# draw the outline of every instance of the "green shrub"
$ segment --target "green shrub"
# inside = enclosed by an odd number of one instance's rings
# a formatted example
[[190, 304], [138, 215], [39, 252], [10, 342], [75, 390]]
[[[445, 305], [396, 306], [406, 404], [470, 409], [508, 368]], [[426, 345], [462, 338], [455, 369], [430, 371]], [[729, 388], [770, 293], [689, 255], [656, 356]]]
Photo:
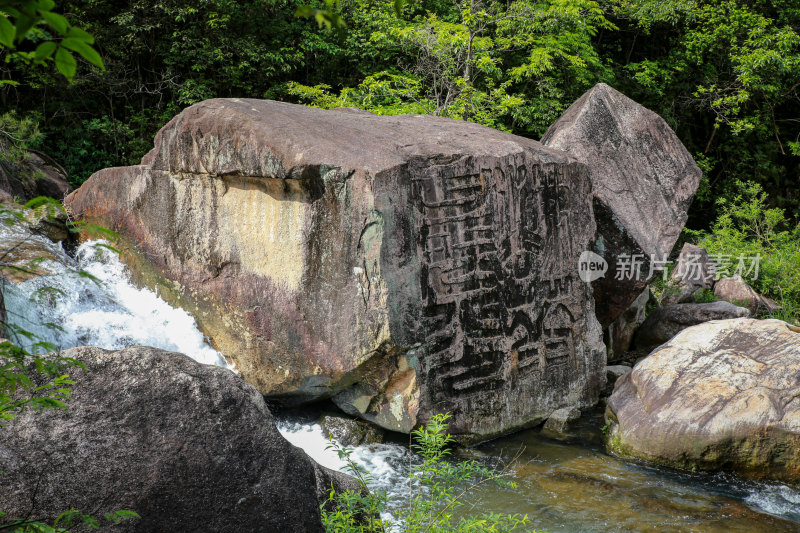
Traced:
[[713, 302], [717, 300], [717, 298], [713, 291], [708, 289], [703, 289], [696, 292], [693, 297], [696, 303], [708, 303]]
[[396, 515], [394, 520], [382, 520], [380, 516], [390, 502], [386, 492], [368, 492], [369, 473], [350, 459], [351, 451], [332, 441], [331, 445], [346, 463], [346, 469], [355, 477], [363, 491], [359, 492], [349, 490], [338, 494], [331, 488], [329, 501], [322, 508], [323, 523], [328, 533], [419, 532], [469, 532], [494, 533], [518, 531], [527, 524], [527, 515], [509, 515], [488, 513], [473, 517], [456, 511], [469, 505], [472, 490], [483, 483], [492, 482], [514, 487], [515, 483], [505, 480], [508, 471], [496, 471], [474, 462], [452, 462], [447, 459], [453, 440], [447, 432], [449, 413], [433, 416], [428, 424], [412, 432], [416, 443], [411, 446], [423, 460], [409, 475], [407, 496], [391, 511]]
[[[759, 184], [751, 182], [737, 182], [738, 192], [732, 201], [723, 199], [718, 201], [720, 215], [709, 231], [686, 231], [696, 239], [698, 245], [706, 249], [715, 261], [729, 267], [718, 272], [718, 277], [724, 277], [739, 272], [757, 291], [777, 301], [783, 308], [774, 316], [792, 322], [797, 322], [800, 305], [800, 224], [787, 218], [782, 208], [768, 208], [767, 195]], [[759, 258], [756, 266], [750, 258]]]

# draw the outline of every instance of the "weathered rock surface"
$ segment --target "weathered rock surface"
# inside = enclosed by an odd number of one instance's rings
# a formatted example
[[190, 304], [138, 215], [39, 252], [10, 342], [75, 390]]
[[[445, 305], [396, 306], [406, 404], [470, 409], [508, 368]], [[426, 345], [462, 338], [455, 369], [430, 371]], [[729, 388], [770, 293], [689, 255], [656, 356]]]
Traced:
[[342, 445], [349, 447], [367, 444], [379, 443], [383, 442], [384, 433], [382, 429], [363, 421], [332, 415], [325, 415], [320, 420], [320, 424], [326, 437], [333, 438]]
[[12, 162], [0, 162], [0, 192], [5, 192], [8, 198], [20, 198], [23, 202], [38, 196], [45, 196], [61, 200], [73, 190], [67, 180], [67, 175], [63, 168], [45, 154], [31, 150], [24, 161]]
[[604, 385], [604, 352], [590, 288], [578, 279], [575, 264], [594, 238], [590, 183], [585, 166], [564, 153], [543, 147], [540, 143], [469, 123], [426, 116], [381, 117], [362, 112], [313, 109], [279, 102], [251, 100], [209, 100], [186, 109], [159, 132], [153, 149], [138, 166], [101, 170], [66, 200], [76, 217], [103, 224], [123, 234], [124, 259], [131, 265], [140, 283], [156, 287], [167, 300], [190, 311], [217, 348], [234, 361], [246, 379], [264, 393], [296, 402], [331, 395], [340, 407], [391, 429], [406, 430], [433, 413], [452, 412], [451, 431], [468, 439], [480, 440], [541, 422], [555, 409], [569, 405], [591, 406]]
[[690, 303], [694, 301], [696, 295], [704, 290], [709, 290], [713, 287], [716, 270], [716, 266], [706, 250], [690, 243], [686, 243], [682, 248], [675, 266], [670, 275], [670, 279], [667, 288], [667, 293], [662, 303], [666, 305], [681, 303]]
[[[592, 250], [608, 261], [609, 273], [593, 282], [597, 317], [604, 327], [613, 322], [645, 288], [652, 274], [649, 270], [650, 256], [660, 261], [666, 259], [685, 224], [688, 210], [697, 188], [702, 174], [689, 153], [663, 119], [602, 82], [589, 90], [566, 111], [548, 130], [542, 140], [546, 146], [565, 151], [588, 165], [595, 195], [594, 211], [597, 228], [597, 239]], [[640, 276], [624, 276], [617, 280], [614, 271], [620, 261], [632, 261], [635, 254], [643, 265]]]
[[776, 302], [758, 293], [747, 283], [743, 279], [738, 273], [732, 277], [724, 278], [717, 281], [714, 286], [714, 295], [721, 300], [727, 301], [739, 306], [747, 307], [754, 316], [760, 312], [771, 313], [780, 309], [780, 305]]
[[669, 305], [653, 310], [637, 331], [634, 341], [636, 348], [640, 350], [645, 350], [653, 348], [666, 342], [683, 330], [691, 326], [710, 321], [747, 317], [751, 315], [748, 310], [725, 301], [716, 301], [708, 303], [689, 303]]
[[800, 481], [800, 329], [776, 320], [736, 319], [710, 322], [687, 329], [635, 366], [633, 371], [620, 379], [607, 405], [606, 420], [610, 427], [608, 441], [610, 449], [619, 454], [683, 468], [700, 469], [732, 469], [747, 475], [774, 478], [794, 482]]
[[63, 265], [63, 256], [58, 245], [46, 236], [37, 228], [33, 228], [25, 221], [19, 221], [10, 226], [4, 224], [0, 225], [0, 247], [3, 251], [3, 259], [0, 263], [0, 279], [14, 283], [27, 280], [40, 275], [47, 275], [59, 269], [59, 265]]
[[544, 424], [543, 428], [543, 432], [561, 436], [565, 435], [572, 423], [580, 419], [581, 411], [574, 407], [567, 407], [554, 411]]
[[610, 396], [614, 389], [616, 382], [624, 375], [631, 371], [631, 367], [626, 365], [611, 365], [606, 367], [607, 383], [603, 395]]
[[54, 242], [58, 242], [66, 240], [70, 238], [69, 223], [66, 213], [60, 209], [60, 206], [49, 204], [44, 204], [28, 211], [26, 215], [26, 221], [31, 231], [36, 234], [41, 235]]
[[650, 289], [648, 288], [637, 297], [628, 309], [623, 312], [618, 318], [605, 329], [604, 336], [607, 352], [607, 358], [608, 362], [617, 361], [631, 349], [632, 342], [637, 329], [645, 320], [646, 316], [647, 307], [651, 297]]
[[320, 508], [332, 483], [342, 491], [355, 486], [351, 478], [316, 465], [303, 451], [291, 445], [278, 433], [262, 396], [228, 369], [198, 364], [184, 355], [145, 347], [134, 347], [114, 352], [84, 346], [62, 353], [84, 362], [87, 371], [71, 370], [75, 383], [68, 411], [27, 411], [0, 432], [0, 469], [4, 470], [0, 493], [7, 516], [28, 516], [51, 520], [66, 509], [75, 508], [98, 515], [120, 509], [135, 510], [142, 519], [123, 523], [122, 531], [322, 531]]

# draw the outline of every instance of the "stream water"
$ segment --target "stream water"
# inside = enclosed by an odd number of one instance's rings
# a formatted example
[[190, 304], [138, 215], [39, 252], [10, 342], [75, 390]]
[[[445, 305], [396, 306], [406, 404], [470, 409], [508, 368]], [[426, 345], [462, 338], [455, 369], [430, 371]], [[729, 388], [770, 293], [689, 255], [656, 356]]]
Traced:
[[[674, 472], [620, 460], [605, 453], [602, 444], [600, 411], [585, 415], [568, 440], [554, 440], [533, 429], [488, 443], [468, 453], [488, 465], [499, 465], [516, 456], [512, 469], [516, 490], [484, 485], [474, 495], [481, 511], [529, 514], [531, 527], [548, 532], [767, 532], [800, 531], [800, 488], [781, 484], [747, 481], [727, 474], [697, 474]], [[113, 349], [139, 344], [182, 352], [203, 363], [225, 366], [224, 358], [207, 343], [190, 315], [170, 306], [149, 290], [133, 287], [125, 268], [114, 254], [86, 243], [80, 246], [72, 258], [57, 245], [34, 236], [35, 253], [46, 252], [50, 259], [40, 265], [51, 273], [16, 283], [4, 283], [4, 292], [9, 321], [64, 348], [82, 345], [92, 345]], [[397, 506], [401, 506], [411, 461], [406, 444], [400, 442], [356, 447], [352, 457], [372, 473], [373, 489], [387, 490]], [[320, 427], [309, 419], [286, 417], [278, 423], [282, 435], [322, 464], [338, 470], [344, 465], [333, 450], [326, 450], [327, 442]], [[0, 244], [16, 237], [8, 230], [0, 230]], [[46, 286], [56, 287], [59, 292], [41, 291]], [[91, 274], [94, 280], [78, 273], [82, 270]], [[54, 331], [47, 323], [56, 324], [61, 331]], [[31, 341], [19, 337], [18, 341], [31, 345]]]

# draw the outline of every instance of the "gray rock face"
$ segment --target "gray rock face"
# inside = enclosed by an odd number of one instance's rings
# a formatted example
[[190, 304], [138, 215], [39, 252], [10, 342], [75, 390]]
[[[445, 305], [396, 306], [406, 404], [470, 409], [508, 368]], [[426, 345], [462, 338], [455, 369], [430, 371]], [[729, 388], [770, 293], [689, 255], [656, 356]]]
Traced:
[[724, 301], [717, 301], [708, 303], [689, 303], [664, 306], [653, 311], [637, 331], [634, 341], [636, 348], [640, 350], [647, 350], [663, 344], [688, 327], [710, 321], [747, 317], [751, 316], [748, 310]]
[[320, 420], [320, 424], [326, 437], [334, 439], [342, 445], [349, 447], [383, 442], [384, 433], [382, 429], [363, 421], [332, 415], [325, 415]]
[[[598, 236], [593, 250], [609, 263], [609, 274], [593, 282], [598, 319], [604, 327], [613, 322], [642, 291], [652, 276], [648, 266], [651, 254], [660, 260], [666, 259], [687, 219], [687, 211], [699, 184], [701, 172], [684, 146], [662, 118], [603, 83], [592, 88], [573, 104], [547, 132], [541, 141], [547, 146], [564, 151], [588, 165], [595, 195], [594, 209]], [[614, 271], [619, 259], [642, 254], [644, 264], [640, 277], [615, 279]]]
[[747, 307], [753, 315], [760, 312], [771, 313], [780, 309], [780, 305], [776, 302], [758, 293], [747, 283], [743, 279], [738, 273], [732, 277], [724, 278], [717, 281], [714, 286], [714, 295], [721, 300], [727, 301], [743, 307]]
[[611, 365], [606, 367], [607, 383], [604, 392], [605, 396], [610, 396], [614, 389], [616, 383], [619, 379], [630, 371], [631, 371], [631, 367], [626, 365]]
[[0, 164], [0, 193], [5, 193], [7, 199], [18, 198], [24, 202], [38, 196], [46, 196], [61, 200], [72, 191], [72, 187], [68, 184], [67, 175], [63, 168], [45, 154], [35, 151], [30, 151], [25, 160], [11, 163], [7, 162]]
[[651, 297], [650, 289], [648, 288], [640, 294], [627, 310], [626, 310], [612, 323], [606, 329], [604, 334], [607, 351], [607, 360], [610, 362], [618, 360], [631, 348], [634, 336], [637, 329], [645, 320], [647, 307]]
[[544, 432], [559, 435], [565, 435], [570, 425], [574, 422], [580, 419], [581, 411], [574, 407], [572, 407], [559, 409], [552, 413], [545, 423], [543, 429]]
[[675, 266], [670, 276], [668, 287], [669, 292], [662, 303], [668, 305], [679, 303], [689, 303], [693, 302], [697, 293], [704, 290], [710, 290], [714, 285], [714, 279], [716, 271], [716, 266], [705, 249], [686, 242], [682, 248]]
[[123, 235], [124, 256], [139, 283], [158, 288], [161, 295], [191, 312], [222, 353], [233, 359], [247, 381], [266, 394], [292, 402], [332, 396], [341, 408], [393, 430], [407, 431], [433, 413], [452, 412], [451, 430], [464, 441], [482, 440], [543, 421], [555, 408], [594, 404], [604, 383], [604, 351], [590, 287], [579, 280], [575, 264], [594, 239], [591, 186], [585, 165], [540, 143], [469, 123], [427, 116], [378, 117], [369, 113], [313, 109], [274, 101], [209, 100], [184, 110], [159, 132], [154, 148], [139, 166], [101, 170], [66, 200], [75, 217], [109, 226]]
[[756, 477], [770, 477], [792, 482], [800, 482], [800, 329], [776, 320], [735, 319], [709, 322], [686, 329], [635, 366], [633, 370], [621, 378], [607, 404], [608, 446], [616, 454], [644, 459], [672, 466], [695, 469], [730, 469]]
[[86, 371], [72, 370], [75, 387], [68, 411], [27, 411], [0, 432], [0, 470], [4, 471], [0, 494], [7, 516], [30, 516], [52, 520], [65, 509], [76, 508], [99, 516], [112, 510], [129, 509], [141, 514], [141, 520], [126, 522], [116, 530], [149, 532], [158, 531], [322, 531], [320, 508], [332, 483], [341, 491], [356, 486], [349, 477], [323, 468], [280, 436], [261, 394], [228, 370], [197, 363], [181, 354], [137, 346], [115, 352], [88, 347], [71, 349], [63, 353], [86, 364]]

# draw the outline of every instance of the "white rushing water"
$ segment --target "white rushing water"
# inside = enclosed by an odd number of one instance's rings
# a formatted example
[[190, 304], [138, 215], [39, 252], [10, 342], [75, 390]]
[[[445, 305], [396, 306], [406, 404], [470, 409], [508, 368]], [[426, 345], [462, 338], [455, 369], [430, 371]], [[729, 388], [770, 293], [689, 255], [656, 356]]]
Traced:
[[[6, 283], [4, 287], [5, 301], [10, 323], [64, 349], [77, 346], [90, 345], [108, 349], [119, 349], [134, 345], [144, 345], [183, 353], [202, 363], [227, 366], [223, 357], [207, 343], [191, 315], [184, 311], [170, 306], [150, 290], [137, 288], [130, 283], [130, 275], [115, 253], [92, 242], [83, 243], [77, 251], [75, 259], [68, 257], [59, 246], [39, 237], [32, 238], [42, 240], [36, 244], [51, 252], [59, 261], [48, 260], [40, 265], [50, 274], [35, 277], [20, 283]], [[33, 342], [18, 334], [14, 340], [29, 349]], [[80, 274], [81, 271], [90, 274], [95, 280]]]
[[[370, 474], [369, 489], [386, 491], [392, 501], [400, 503], [407, 492], [407, 475], [410, 469], [409, 461], [412, 459], [407, 448], [394, 444], [370, 444], [350, 448], [352, 461]], [[319, 464], [331, 469], [346, 472], [346, 462], [340, 458], [336, 450], [331, 448], [329, 440], [325, 436], [320, 424], [279, 421], [277, 425], [280, 432], [290, 443], [302, 449]]]

